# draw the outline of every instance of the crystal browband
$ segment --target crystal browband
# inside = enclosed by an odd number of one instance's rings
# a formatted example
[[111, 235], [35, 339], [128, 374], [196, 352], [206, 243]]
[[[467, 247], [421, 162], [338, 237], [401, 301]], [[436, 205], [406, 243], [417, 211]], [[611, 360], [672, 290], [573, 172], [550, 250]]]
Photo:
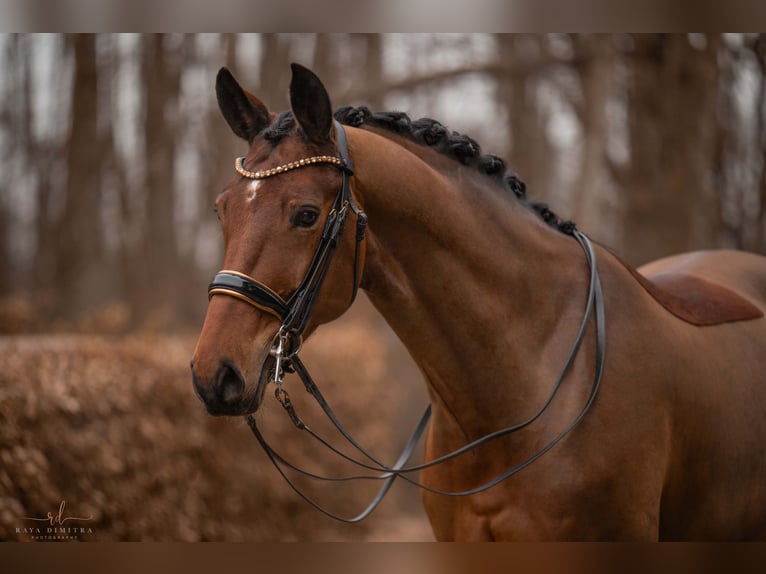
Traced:
[[235, 168], [238, 173], [244, 177], [256, 180], [268, 178], [294, 169], [314, 164], [324, 163], [339, 166], [343, 165], [342, 159], [338, 157], [324, 155], [306, 158], [294, 161], [265, 170], [253, 172], [244, 168], [243, 163], [244, 157], [237, 157], [235, 160]]

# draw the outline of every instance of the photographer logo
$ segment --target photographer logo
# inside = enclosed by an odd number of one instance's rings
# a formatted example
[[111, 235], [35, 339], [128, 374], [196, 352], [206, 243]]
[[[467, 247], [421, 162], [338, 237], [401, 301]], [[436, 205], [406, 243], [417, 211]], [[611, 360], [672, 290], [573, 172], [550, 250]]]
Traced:
[[83, 517], [75, 516], [66, 514], [66, 502], [62, 500], [56, 513], [48, 512], [46, 517], [23, 517], [23, 521], [28, 521], [26, 526], [16, 528], [16, 534], [26, 534], [33, 540], [80, 540], [83, 535], [93, 534], [92, 528], [85, 523], [93, 520], [93, 516]]

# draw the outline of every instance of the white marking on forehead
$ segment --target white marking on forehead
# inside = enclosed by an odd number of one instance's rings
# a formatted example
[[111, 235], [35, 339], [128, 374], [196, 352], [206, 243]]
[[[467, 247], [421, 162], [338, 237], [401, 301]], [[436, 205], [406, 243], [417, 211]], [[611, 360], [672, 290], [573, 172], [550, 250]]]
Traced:
[[257, 191], [262, 184], [262, 180], [253, 180], [249, 185], [250, 190], [248, 194], [246, 199], [250, 202], [254, 201], [257, 195]]

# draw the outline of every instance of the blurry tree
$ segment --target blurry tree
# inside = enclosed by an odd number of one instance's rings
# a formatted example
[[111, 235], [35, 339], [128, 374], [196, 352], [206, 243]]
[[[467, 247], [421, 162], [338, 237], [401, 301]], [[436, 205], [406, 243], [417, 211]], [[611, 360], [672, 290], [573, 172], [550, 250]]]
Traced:
[[623, 243], [623, 256], [633, 264], [642, 263], [669, 253], [714, 246], [717, 242], [720, 225], [717, 198], [712, 187], [712, 169], [715, 147], [718, 94], [717, 60], [720, 43], [716, 37], [708, 39], [703, 48], [693, 47], [685, 35], [636, 35], [623, 55], [628, 66], [627, 99], [630, 160], [624, 170], [615, 169], [618, 184], [622, 190], [624, 234], [626, 238], [641, 238]]
[[[383, 43], [380, 34], [356, 34], [353, 39], [354, 43], [353, 47], [354, 51], [361, 54], [360, 58], [359, 65], [363, 72], [361, 80], [365, 85], [374, 85], [379, 79], [384, 77], [383, 58]], [[372, 93], [367, 99], [367, 105], [374, 110], [378, 110], [383, 109], [384, 105], [383, 93]]]
[[[608, 108], [616, 90], [615, 82], [618, 75], [614, 39], [607, 35], [572, 35], [570, 39], [573, 51], [572, 65], [579, 79], [580, 89], [571, 93], [568, 99], [581, 127], [582, 135], [578, 177], [574, 184], [572, 204], [574, 208], [572, 216], [582, 229], [603, 229], [616, 216], [607, 197], [605, 187], [610, 185], [609, 171], [614, 162], [609, 153], [609, 123]], [[613, 239], [612, 235], [602, 231], [609, 239]]]
[[502, 34], [497, 37], [498, 51], [498, 61], [504, 64], [504, 69], [497, 75], [498, 97], [501, 105], [505, 107], [510, 131], [507, 159], [512, 169], [518, 172], [527, 185], [538, 197], [546, 198], [550, 192], [553, 154], [550, 140], [547, 136], [545, 111], [541, 107], [540, 99], [537, 94], [541, 79], [547, 65], [544, 39], [537, 35]]
[[[225, 182], [231, 178], [231, 166], [232, 158], [242, 154], [242, 149], [246, 144], [231, 136], [231, 130], [222, 118], [217, 105], [209, 107], [206, 119], [206, 129], [210, 137], [200, 143], [202, 148], [201, 159], [203, 163], [200, 206], [202, 213], [209, 213], [214, 200], [223, 188]], [[218, 67], [225, 66], [236, 72], [237, 35], [233, 34], [223, 34], [221, 40], [221, 51], [223, 55], [223, 59]]]
[[131, 259], [133, 272], [127, 277], [131, 284], [133, 293], [139, 294], [135, 303], [140, 314], [155, 312], [177, 304], [178, 282], [177, 277], [181, 270], [178, 255], [175, 218], [176, 135], [182, 120], [179, 116], [179, 98], [184, 46], [183, 42], [163, 34], [143, 36], [141, 48], [142, 58], [142, 84], [144, 107], [144, 125], [145, 183], [143, 189], [143, 216], [146, 226], [137, 250]]
[[[16, 135], [15, 142], [16, 150], [8, 141], [7, 137], [0, 141], [0, 154], [7, 159], [5, 169], [0, 170], [0, 260], [6, 268], [13, 266], [15, 262], [12, 256], [11, 237], [11, 199], [8, 192], [14, 184], [14, 171], [11, 164], [15, 158], [18, 163], [18, 147], [26, 147], [29, 129], [25, 121], [29, 113], [19, 113], [16, 107], [21, 97], [13, 97], [14, 92], [23, 94], [24, 90], [17, 78], [22, 74], [25, 81], [28, 76], [29, 66], [23, 64], [16, 69], [17, 74], [7, 73], [5, 85], [0, 84], [0, 100], [3, 104], [0, 108], [0, 129], [3, 133]], [[8, 61], [27, 63], [27, 58], [21, 52], [20, 36], [13, 36], [6, 42], [2, 55]], [[0, 274], [0, 294], [9, 292], [12, 288], [11, 269]]]
[[314, 39], [315, 43], [310, 68], [321, 78], [323, 83], [330, 94], [337, 93], [340, 81], [340, 77], [343, 71], [339, 65], [341, 58], [342, 43], [347, 39], [346, 35], [334, 34], [316, 34]]
[[270, 110], [277, 111], [287, 109], [288, 105], [286, 92], [290, 77], [290, 36], [282, 34], [269, 33], [261, 35], [260, 72], [260, 81], [251, 89], [257, 89], [258, 96]]
[[[45, 231], [41, 232], [40, 239], [46, 242], [53, 241], [54, 282], [57, 295], [56, 305], [60, 314], [69, 318], [74, 317], [105, 296], [105, 278], [102, 263], [104, 252], [101, 229], [101, 159], [102, 149], [97, 122], [99, 73], [96, 55], [96, 38], [92, 35], [79, 34], [68, 37], [67, 46], [73, 56], [74, 68], [71, 126], [65, 148], [66, 168], [66, 181], [63, 214], [59, 220], [54, 237]], [[47, 198], [47, 190], [44, 185], [42, 197]]]
[[765, 212], [766, 208], [766, 34], [747, 35], [743, 42], [731, 41], [722, 55], [721, 66], [726, 85], [752, 83], [754, 88], [751, 102], [743, 89], [731, 90], [723, 95], [722, 114], [724, 118], [720, 125], [718, 166], [719, 170], [719, 184], [728, 192], [724, 206], [725, 232], [731, 244], [743, 249], [766, 252]]
[[746, 247], [766, 254], [766, 33], [757, 35], [750, 47], [754, 55], [758, 71], [758, 83], [756, 101], [756, 129], [757, 139], [756, 146], [760, 153], [760, 164], [758, 170], [758, 186], [759, 205], [756, 218], [756, 224], [757, 228], [753, 245]]
[[206, 283], [220, 258], [221, 236], [209, 205], [232, 176], [231, 158], [244, 152], [245, 144], [232, 135], [217, 109], [214, 92], [215, 72], [224, 64], [273, 111], [286, 110], [291, 60], [313, 67], [329, 88], [335, 105], [366, 103], [372, 110], [396, 109], [434, 117], [456, 130], [466, 126], [484, 149], [505, 157], [528, 185], [528, 191], [636, 264], [680, 250], [725, 246], [766, 251], [766, 35], [604, 35], [582, 34], [522, 35], [235, 34], [188, 36], [162, 35], [133, 36], [51, 35], [0, 35], [0, 146], [7, 160], [0, 174], [0, 256], [5, 264], [0, 281], [0, 296], [19, 290], [49, 301], [53, 313], [72, 320], [117, 298], [132, 309], [132, 326], [198, 321], [204, 309]]

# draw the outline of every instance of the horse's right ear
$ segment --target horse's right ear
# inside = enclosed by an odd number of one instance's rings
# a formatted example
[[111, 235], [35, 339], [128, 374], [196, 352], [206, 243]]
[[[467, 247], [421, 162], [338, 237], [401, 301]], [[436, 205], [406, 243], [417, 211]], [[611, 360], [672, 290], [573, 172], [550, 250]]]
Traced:
[[219, 107], [228, 124], [236, 135], [250, 143], [258, 134], [270, 124], [270, 117], [266, 106], [257, 98], [242, 88], [228, 69], [224, 67], [218, 71], [216, 82], [216, 91]]

